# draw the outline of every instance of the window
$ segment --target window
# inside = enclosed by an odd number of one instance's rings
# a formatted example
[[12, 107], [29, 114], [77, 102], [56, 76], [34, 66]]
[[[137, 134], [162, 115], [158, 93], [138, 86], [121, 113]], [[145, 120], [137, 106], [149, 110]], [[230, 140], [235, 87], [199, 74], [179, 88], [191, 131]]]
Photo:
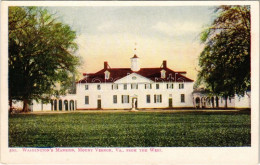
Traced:
[[89, 96], [85, 96], [85, 104], [89, 104]]
[[101, 85], [97, 85], [97, 90], [100, 90], [101, 89]]
[[161, 78], [165, 78], [166, 76], [166, 71], [165, 70], [161, 70]]
[[108, 71], [103, 72], [105, 73], [105, 78], [107, 81], [110, 77], [110, 72]]
[[127, 84], [124, 84], [124, 90], [128, 89], [127, 88]]
[[161, 103], [162, 101], [162, 95], [154, 95], [154, 103]]
[[168, 84], [167, 85], [167, 89], [173, 89], [174, 88], [174, 84], [172, 83]]
[[122, 103], [129, 103], [129, 95], [122, 95]]
[[87, 84], [86, 86], [85, 84], [85, 90], [88, 90], [89, 89]]
[[156, 89], [159, 89], [159, 84], [156, 84]]
[[138, 84], [131, 84], [131, 89], [138, 89]]
[[145, 84], [145, 89], [152, 89], [152, 85], [150, 84]]
[[117, 90], [118, 88], [118, 84], [112, 84], [112, 90]]
[[183, 94], [181, 94], [181, 102], [184, 103], [185, 101], [185, 95]]
[[179, 85], [179, 89], [184, 89], [184, 84], [182, 83], [180, 84]]
[[150, 103], [150, 95], [146, 95], [146, 102], [149, 103]]
[[117, 102], [117, 95], [113, 95], [113, 103], [116, 104]]

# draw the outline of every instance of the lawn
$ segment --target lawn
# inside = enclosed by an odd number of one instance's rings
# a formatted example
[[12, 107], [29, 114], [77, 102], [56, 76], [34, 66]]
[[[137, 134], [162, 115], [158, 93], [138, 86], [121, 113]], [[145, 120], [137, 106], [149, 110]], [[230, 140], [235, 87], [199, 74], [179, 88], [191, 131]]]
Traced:
[[152, 146], [161, 147], [177, 147], [231, 146], [251, 146], [250, 111], [234, 112], [165, 112], [161, 112], [118, 112], [110, 113], [106, 112], [102, 113], [95, 112], [91, 113], [82, 113], [44, 114], [15, 114], [9, 116], [9, 146], [12, 147], [148, 147]]

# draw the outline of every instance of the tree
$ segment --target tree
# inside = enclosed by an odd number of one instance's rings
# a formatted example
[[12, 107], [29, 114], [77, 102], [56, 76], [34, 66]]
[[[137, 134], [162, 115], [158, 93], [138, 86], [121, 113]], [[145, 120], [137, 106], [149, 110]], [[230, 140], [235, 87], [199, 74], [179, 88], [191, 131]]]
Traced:
[[245, 92], [250, 89], [250, 41], [250, 10], [249, 6], [220, 6], [215, 9], [217, 16], [214, 20], [210, 27], [209, 27], [201, 33], [201, 40], [205, 45], [204, 49], [201, 53], [199, 58], [199, 62], [200, 70], [198, 76], [197, 85], [202, 84], [213, 94], [217, 96], [223, 96], [226, 101], [226, 108], [227, 106], [227, 98], [235, 95], [236, 94], [240, 95], [244, 95]]
[[[76, 32], [72, 31], [70, 27], [56, 20], [53, 15], [49, 13], [46, 9], [34, 7], [9, 7], [8, 25], [9, 29], [9, 62], [8, 60], [9, 68], [9, 102], [11, 103], [13, 99], [18, 100], [22, 100], [24, 104], [23, 111], [28, 112], [28, 105], [33, 99], [46, 101], [53, 95], [65, 94], [67, 87], [71, 85], [72, 76], [76, 72], [76, 68], [79, 63], [79, 58], [73, 55], [77, 49], [77, 45], [74, 41], [76, 37]], [[61, 89], [57, 89], [59, 85]]]

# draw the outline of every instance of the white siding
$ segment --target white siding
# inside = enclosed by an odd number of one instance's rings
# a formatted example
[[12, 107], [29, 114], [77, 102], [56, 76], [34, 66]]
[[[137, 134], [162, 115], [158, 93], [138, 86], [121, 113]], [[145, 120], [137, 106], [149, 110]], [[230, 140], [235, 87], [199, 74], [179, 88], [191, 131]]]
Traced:
[[[78, 109], [96, 109], [98, 105], [97, 104], [98, 96], [100, 96], [101, 102], [101, 108], [106, 109], [128, 109], [132, 108], [132, 98], [136, 97], [138, 102], [138, 108], [169, 108], [169, 98], [172, 98], [172, 103], [173, 107], [193, 107], [192, 96], [193, 86], [193, 82], [188, 82], [184, 83], [184, 89], [179, 89], [179, 83], [174, 83], [174, 89], [167, 89], [166, 83], [160, 83], [152, 83], [152, 89], [145, 89], [145, 83], [138, 83], [138, 89], [131, 89], [131, 83], [127, 83], [127, 90], [124, 90], [123, 86], [125, 83], [118, 84], [118, 89], [112, 90], [112, 83], [100, 83], [101, 86], [101, 90], [97, 90], [97, 86], [99, 83], [87, 83], [89, 86], [88, 90], [85, 90], [85, 84], [77, 84], [77, 101]], [[154, 95], [162, 95], [162, 103], [154, 103]], [[129, 95], [130, 99], [129, 103], [122, 103], [122, 95]], [[151, 99], [151, 103], [146, 103], [146, 95], [150, 95]], [[181, 94], [185, 94], [185, 101], [183, 104], [181, 101]], [[113, 103], [113, 95], [117, 95], [117, 104]], [[89, 104], [85, 104], [85, 96], [89, 96]], [[160, 84], [160, 89], [156, 89], [156, 84]], [[172, 97], [168, 96], [172, 95]]]

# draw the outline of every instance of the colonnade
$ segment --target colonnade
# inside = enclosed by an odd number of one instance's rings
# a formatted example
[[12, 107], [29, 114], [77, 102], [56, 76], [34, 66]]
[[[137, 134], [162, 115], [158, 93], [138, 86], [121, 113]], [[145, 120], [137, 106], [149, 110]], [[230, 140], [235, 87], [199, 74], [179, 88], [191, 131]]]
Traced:
[[75, 111], [77, 106], [77, 102], [76, 100], [58, 99], [54, 99], [52, 100], [51, 101], [51, 110], [54, 111]]
[[197, 97], [193, 97], [193, 103], [195, 108], [216, 108], [219, 106], [215, 104], [219, 103], [218, 102], [219, 98], [217, 97], [213, 97], [199, 96], [195, 96]]

